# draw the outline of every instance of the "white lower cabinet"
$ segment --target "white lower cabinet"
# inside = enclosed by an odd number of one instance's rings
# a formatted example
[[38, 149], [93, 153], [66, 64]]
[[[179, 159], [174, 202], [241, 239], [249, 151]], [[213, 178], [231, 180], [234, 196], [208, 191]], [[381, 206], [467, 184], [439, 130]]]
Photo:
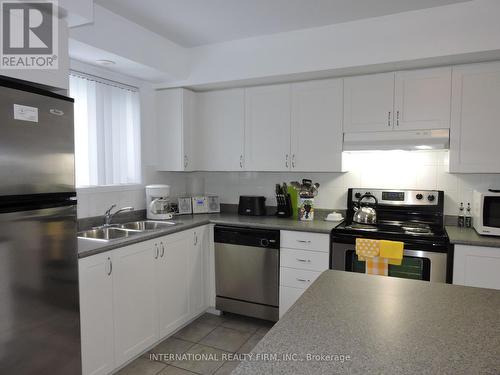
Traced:
[[97, 375], [110, 373], [115, 367], [114, 354], [113, 291], [112, 266], [112, 251], [80, 259], [79, 264], [80, 302], [81, 326], [82, 364], [82, 373], [86, 375]]
[[205, 277], [209, 272], [208, 226], [203, 226], [113, 250], [79, 260], [80, 305], [82, 345], [82, 371], [84, 375], [109, 374], [179, 328], [190, 320], [207, 309], [208, 299], [205, 295]]
[[477, 287], [496, 289], [500, 290], [500, 248], [459, 245], [455, 245], [454, 254], [453, 277], [453, 284], [463, 285]]
[[279, 317], [281, 318], [309, 286], [319, 277], [321, 273], [329, 268], [329, 234], [289, 231], [281, 231], [280, 238], [280, 280]]
[[159, 248], [159, 261], [157, 265], [157, 281], [156, 285], [158, 296], [159, 312], [160, 334], [163, 337], [169, 334], [189, 319], [189, 281], [188, 276], [191, 239], [188, 233], [181, 232], [159, 239], [156, 243]]
[[189, 255], [189, 267], [188, 271], [189, 279], [189, 307], [190, 315], [196, 315], [204, 311], [207, 308], [205, 290], [205, 275], [208, 271], [208, 251], [205, 251], [208, 238], [208, 226], [196, 228], [192, 232], [193, 234], [191, 239], [193, 244], [190, 248]]
[[279, 313], [280, 319], [285, 312], [289, 310], [289, 309], [302, 294], [305, 290], [303, 289], [296, 288], [284, 286], [280, 286], [279, 293], [280, 293], [279, 304]]
[[153, 344], [159, 339], [158, 326], [158, 310], [155, 286], [157, 282], [155, 271], [157, 260], [155, 251], [151, 240], [122, 248], [114, 252], [113, 269], [113, 304], [115, 335], [115, 362], [118, 367]]

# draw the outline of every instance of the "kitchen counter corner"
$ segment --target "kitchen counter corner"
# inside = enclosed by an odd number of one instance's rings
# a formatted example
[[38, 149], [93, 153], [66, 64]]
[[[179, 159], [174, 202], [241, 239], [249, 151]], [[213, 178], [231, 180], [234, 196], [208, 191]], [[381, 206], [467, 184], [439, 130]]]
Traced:
[[456, 226], [446, 226], [446, 230], [451, 244], [459, 245], [480, 246], [492, 247], [496, 247], [500, 248], [500, 237], [479, 235], [473, 228], [463, 228]]

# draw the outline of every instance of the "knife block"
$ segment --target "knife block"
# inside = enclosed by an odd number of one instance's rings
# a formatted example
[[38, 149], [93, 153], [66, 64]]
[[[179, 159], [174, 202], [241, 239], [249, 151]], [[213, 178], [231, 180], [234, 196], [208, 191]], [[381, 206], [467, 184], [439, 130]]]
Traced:
[[288, 194], [276, 194], [277, 205], [277, 209], [276, 216], [279, 217], [286, 218], [291, 217], [293, 213], [292, 208], [292, 204], [290, 194], [286, 193]]

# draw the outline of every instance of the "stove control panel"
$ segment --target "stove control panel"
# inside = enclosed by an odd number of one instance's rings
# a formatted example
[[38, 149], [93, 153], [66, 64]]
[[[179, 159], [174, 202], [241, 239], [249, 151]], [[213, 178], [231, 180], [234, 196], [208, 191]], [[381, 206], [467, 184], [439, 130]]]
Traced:
[[[393, 205], [410, 206], [414, 205], [419, 206], [435, 206], [439, 204], [439, 191], [421, 190], [422, 191], [413, 190], [395, 190], [373, 189], [352, 189], [352, 201], [356, 202], [364, 195], [371, 195], [375, 197], [380, 205]], [[374, 202], [373, 198], [366, 197], [363, 201], [370, 202]]]

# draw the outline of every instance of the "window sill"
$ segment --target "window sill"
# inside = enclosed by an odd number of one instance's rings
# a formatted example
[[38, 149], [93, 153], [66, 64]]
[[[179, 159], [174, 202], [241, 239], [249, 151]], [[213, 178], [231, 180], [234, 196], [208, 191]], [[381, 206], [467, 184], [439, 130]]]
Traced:
[[140, 184], [124, 184], [122, 185], [109, 185], [97, 186], [81, 187], [77, 187], [76, 190], [78, 194], [90, 194], [104, 192], [116, 192], [129, 191], [140, 190], [144, 189], [144, 185]]

